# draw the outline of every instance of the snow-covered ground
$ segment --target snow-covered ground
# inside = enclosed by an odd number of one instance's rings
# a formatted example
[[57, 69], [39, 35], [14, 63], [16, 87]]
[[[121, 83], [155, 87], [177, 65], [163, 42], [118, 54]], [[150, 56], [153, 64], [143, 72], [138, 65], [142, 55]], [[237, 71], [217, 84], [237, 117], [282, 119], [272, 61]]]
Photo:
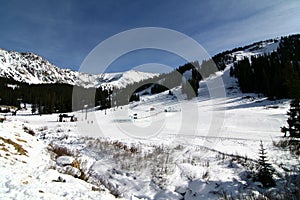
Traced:
[[[273, 142], [281, 139], [280, 127], [286, 123], [286, 115], [289, 105], [289, 100], [270, 101], [257, 95], [240, 93], [235, 79], [229, 77], [229, 69], [224, 72], [219, 72], [216, 77], [222, 77], [225, 84], [226, 97], [211, 99], [207, 85], [208, 81], [213, 81], [216, 76], [200, 83], [199, 96], [189, 101], [185, 100], [179, 87], [172, 90], [173, 96], [167, 92], [155, 95], [143, 96], [140, 102], [136, 102], [129, 105], [104, 111], [93, 111], [87, 113], [87, 120], [84, 112], [74, 112], [79, 122], [57, 122], [58, 115], [31, 115], [25, 112], [19, 112], [17, 116], [7, 116], [7, 120], [0, 124], [0, 154], [1, 166], [0, 189], [1, 197], [7, 198], [30, 199], [34, 198], [50, 199], [54, 198], [71, 199], [111, 199], [115, 196], [127, 199], [220, 199], [230, 196], [237, 198], [243, 195], [256, 195], [268, 192], [281, 193], [284, 184], [288, 184], [288, 177], [292, 177], [294, 172], [299, 172], [299, 158], [293, 156], [288, 152], [273, 146]], [[258, 158], [259, 141], [262, 141], [268, 152], [269, 159], [276, 171], [275, 176], [277, 187], [266, 190], [259, 187], [259, 183], [250, 180], [251, 174]], [[26, 155], [18, 155], [16, 148], [6, 140], [10, 139], [26, 150]], [[58, 152], [60, 148], [69, 149], [65, 158], [50, 152]], [[24, 126], [30, 128], [35, 132], [35, 137], [24, 132]], [[290, 187], [298, 187], [291, 184]]]
[[5, 122], [0, 124], [0, 193], [1, 199], [89, 199], [115, 199], [106, 189], [100, 192], [92, 190], [93, 185], [69, 175], [59, 173], [55, 168], [56, 163], [52, 160], [46, 143], [24, 131], [24, 127], [31, 122], [25, 122], [17, 118], [8, 118]]

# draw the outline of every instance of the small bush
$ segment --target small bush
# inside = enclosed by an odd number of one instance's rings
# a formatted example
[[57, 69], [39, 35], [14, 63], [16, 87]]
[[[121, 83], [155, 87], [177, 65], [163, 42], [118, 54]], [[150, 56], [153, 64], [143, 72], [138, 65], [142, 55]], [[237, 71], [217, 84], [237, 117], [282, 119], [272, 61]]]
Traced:
[[72, 163], [71, 166], [80, 170], [80, 165], [79, 161], [75, 159]]
[[300, 140], [296, 139], [292, 139], [288, 138], [290, 139], [284, 139], [277, 142], [273, 141], [273, 144], [275, 147], [289, 150], [291, 154], [296, 155], [300, 155]]
[[33, 136], [35, 136], [35, 132], [31, 129], [28, 131], [28, 135], [29, 134]]
[[50, 146], [49, 150], [56, 154], [55, 158], [57, 158], [61, 156], [73, 156], [73, 153], [65, 147], [55, 146], [51, 146], [50, 144], [49, 148]]
[[202, 179], [208, 179], [209, 177], [209, 171], [207, 171], [202, 175]]
[[283, 139], [285, 140], [281, 140], [277, 142], [275, 141], [273, 141], [273, 146], [280, 148], [286, 148], [289, 144], [289, 140], [287, 139]]
[[31, 129], [25, 126], [23, 128], [24, 132], [25, 132], [33, 136], [35, 136], [36, 135], [34, 131]]
[[96, 191], [100, 192], [101, 191], [105, 191], [105, 190], [99, 187], [92, 186], [92, 191]]

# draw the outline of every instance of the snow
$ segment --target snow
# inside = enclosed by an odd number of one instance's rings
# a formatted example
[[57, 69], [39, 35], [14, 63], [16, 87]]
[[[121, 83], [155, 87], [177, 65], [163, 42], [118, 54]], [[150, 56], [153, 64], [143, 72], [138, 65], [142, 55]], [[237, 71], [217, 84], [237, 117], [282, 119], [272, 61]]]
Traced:
[[[7, 146], [11, 156], [5, 156], [5, 152], [1, 149], [1, 165], [0, 192], [4, 198], [39, 198], [50, 199], [55, 198], [70, 199], [74, 198], [91, 199], [114, 199], [113, 194], [128, 199], [219, 199], [225, 194], [235, 197], [248, 194], [257, 195], [262, 192], [258, 182], [252, 182], [246, 178], [248, 172], [255, 163], [258, 157], [259, 143], [261, 139], [268, 151], [270, 161], [276, 170], [276, 180], [279, 185], [287, 180], [280, 178], [298, 168], [300, 160], [288, 152], [275, 148], [272, 143], [281, 139], [280, 127], [286, 123], [286, 113], [289, 106], [289, 100], [270, 101], [263, 97], [253, 94], [242, 94], [239, 90], [235, 79], [229, 77], [229, 65], [224, 72], [220, 72], [204, 81], [200, 81], [199, 96], [187, 102], [179, 87], [172, 89], [173, 96], [166, 92], [159, 94], [142, 96], [140, 102], [136, 102], [121, 108], [113, 108], [106, 111], [89, 111], [87, 121], [81, 112], [73, 112], [80, 121], [76, 122], [57, 122], [57, 114], [39, 116], [35, 115], [29, 115], [29, 110], [20, 111], [16, 116], [8, 116], [0, 128], [1, 137], [8, 138], [17, 142], [19, 138], [27, 142], [18, 142], [26, 149], [28, 156], [18, 155], [12, 146]], [[214, 99], [209, 97], [208, 82], [218, 77], [222, 77], [228, 97]], [[54, 147], [63, 147], [68, 148], [72, 155], [53, 158], [49, 150], [49, 146]], [[214, 117], [218, 119], [224, 117], [218, 133], [209, 131], [211, 121]], [[31, 136], [23, 131], [23, 126], [33, 129], [37, 136]], [[87, 182], [78, 178], [83, 172], [90, 175]], [[80, 164], [80, 170], [74, 166], [75, 159]], [[283, 189], [279, 186], [271, 191], [279, 192]], [[101, 188], [101, 191], [92, 191], [92, 187]], [[133, 119], [134, 113], [138, 117]]]
[[69, 156], [61, 156], [57, 158], [56, 161], [59, 166], [63, 166], [70, 165], [73, 163], [75, 159], [73, 157]]
[[[1, 199], [97, 199], [101, 198], [106, 199], [116, 199], [106, 191], [100, 192], [92, 191], [92, 185], [68, 175], [62, 174], [55, 170], [51, 169], [55, 163], [51, 160], [46, 144], [35, 137], [24, 132], [23, 127], [25, 123], [19, 120], [12, 118], [0, 124], [0, 188]], [[19, 153], [14, 146], [3, 141], [1, 138], [8, 139], [22, 146], [27, 153], [24, 155], [19, 155]], [[66, 181], [64, 182], [54, 182], [60, 178]]]
[[279, 46], [279, 39], [278, 41], [264, 42], [261, 43], [256, 46], [252, 46], [247, 49], [246, 49], [242, 51], [237, 51], [232, 53], [231, 55], [232, 57], [236, 57], [237, 60], [241, 60], [245, 57], [249, 58], [249, 60], [251, 60], [251, 56], [257, 56], [267, 54], [269, 54], [275, 51], [277, 51], [277, 49]]
[[[141, 96], [141, 101], [124, 106], [103, 111], [89, 111], [85, 121], [85, 113], [77, 112], [72, 113], [78, 118], [79, 122], [57, 122], [58, 114], [46, 115], [30, 115], [30, 105], [25, 106], [29, 109], [18, 112], [16, 116], [6, 116], [6, 120], [0, 124], [0, 142], [0, 190], [1, 198], [8, 199], [113, 199], [117, 196], [126, 199], [210, 199], [241, 198], [245, 195], [251, 195], [255, 198], [266, 193], [284, 194], [286, 184], [291, 188], [298, 187], [292, 180], [299, 179], [299, 169], [300, 158], [274, 146], [273, 142], [281, 141], [280, 127], [286, 124], [286, 115], [290, 101], [286, 99], [271, 101], [264, 97], [254, 94], [242, 94], [238, 87], [237, 80], [229, 76], [229, 71], [233, 64], [231, 62], [223, 72], [219, 72], [200, 82], [199, 97], [186, 101], [186, 96], [181, 94], [181, 87], [172, 88], [172, 96], [168, 91], [158, 94]], [[261, 188], [261, 183], [249, 178], [257, 162], [260, 140], [267, 150], [269, 160], [275, 170], [274, 177], [278, 186], [268, 189]], [[131, 71], [127, 73], [101, 76], [102, 78], [121, 87], [123, 80], [129, 83], [131, 78], [137, 76], [141, 72]], [[222, 77], [226, 91], [226, 97], [212, 97], [209, 89], [212, 84], [215, 88], [214, 81]], [[259, 49], [234, 53], [242, 56], [275, 50], [277, 43], [263, 43]], [[7, 142], [7, 138], [24, 147], [25, 155], [21, 155], [15, 147]], [[66, 148], [69, 155], [55, 155], [51, 152], [58, 147]], [[26, 133], [23, 127], [27, 127], [35, 132], [35, 136]]]
[[[22, 53], [11, 51], [6, 51], [0, 48], [0, 77], [12, 78], [17, 81], [24, 82], [31, 84], [52, 83], [64, 83], [72, 85], [87, 87], [110, 87], [122, 88], [129, 84], [153, 77], [159, 75], [155, 73], [149, 73], [132, 70], [122, 73], [107, 73], [95, 75], [92, 75], [75, 71], [68, 69], [62, 69], [55, 66], [45, 59], [35, 54], [31, 53]], [[11, 87], [17, 87], [12, 85], [11, 85]]]
[[133, 83], [152, 78], [159, 75], [160, 74], [154, 73], [150, 73], [142, 72], [134, 70], [132, 70], [122, 73], [107, 73], [99, 75], [101, 77], [99, 83], [94, 86], [99, 87], [101, 86], [106, 88], [107, 87], [123, 88], [127, 85], [133, 84]]

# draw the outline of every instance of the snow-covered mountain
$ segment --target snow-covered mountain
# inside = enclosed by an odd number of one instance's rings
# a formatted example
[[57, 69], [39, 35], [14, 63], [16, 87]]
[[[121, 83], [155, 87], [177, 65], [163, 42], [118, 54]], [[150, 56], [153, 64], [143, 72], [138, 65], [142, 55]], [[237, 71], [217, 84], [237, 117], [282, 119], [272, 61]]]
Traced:
[[132, 70], [122, 73], [108, 73], [96, 75], [93, 75], [70, 70], [71, 69], [63, 69], [59, 68], [40, 56], [32, 53], [21, 53], [13, 51], [7, 51], [0, 48], [0, 77], [12, 78], [13, 79], [20, 82], [25, 82], [30, 84], [53, 83], [65, 83], [78, 86], [89, 87], [112, 86], [119, 88], [125, 87], [126, 85], [146, 79], [159, 75], [154, 73], [148, 73], [137, 71]]
[[269, 54], [275, 51], [276, 51], [279, 46], [279, 40], [267, 40], [269, 41], [265, 41], [258, 43], [253, 44], [246, 47], [242, 50], [233, 52], [230, 54], [234, 57], [235, 56], [237, 60], [240, 60], [246, 57], [250, 58], [252, 56], [258, 56], [266, 54]]
[[[3, 121], [0, 125], [0, 172], [0, 193], [3, 199], [75, 199], [79, 197], [83, 199], [184, 199], [188, 200], [201, 199], [238, 199], [242, 198], [265, 199], [274, 199], [288, 195], [292, 199], [298, 199], [300, 177], [299, 156], [291, 154], [291, 151], [279, 146], [282, 142], [280, 130], [287, 120], [286, 114], [290, 101], [286, 99], [271, 100], [258, 94], [249, 93], [245, 94], [239, 90], [236, 78], [230, 76], [230, 69], [235, 61], [248, 57], [276, 51], [279, 43], [274, 40], [255, 44], [225, 52], [220, 57], [219, 62], [226, 62], [225, 69], [200, 81], [199, 96], [190, 101], [186, 100], [180, 86], [171, 89], [172, 95], [167, 91], [157, 94], [140, 96], [141, 100], [121, 107], [108, 108], [105, 112], [100, 110], [80, 111], [71, 113], [79, 120], [75, 123], [68, 120], [64, 122], [55, 122], [58, 115], [31, 115], [30, 105], [25, 109], [20, 110], [16, 116], [2, 116]], [[273, 170], [273, 176], [276, 186], [264, 187], [257, 177], [260, 154], [260, 142], [267, 150], [268, 162]], [[89, 84], [114, 84], [120, 87], [138, 76], [140, 72], [130, 71], [125, 73], [105, 74], [97, 76], [101, 81]], [[224, 97], [213, 98], [211, 91], [224, 86], [226, 90]], [[220, 77], [224, 84], [210, 86], [214, 82], [219, 83]], [[184, 76], [191, 77], [190, 71], [185, 71]]]
[[279, 46], [280, 40], [279, 38], [274, 38], [276, 39], [273, 39], [257, 42], [246, 46], [233, 49], [229, 51], [226, 51], [218, 54], [213, 57], [213, 59], [216, 63], [222, 70], [228, 65], [232, 64], [236, 61], [242, 60], [245, 56], [249, 58], [250, 61], [252, 56], [260, 56], [265, 54], [269, 54], [275, 51], [276, 51]]
[[[200, 85], [201, 95], [192, 101], [180, 100], [181, 91], [180, 87], [172, 89], [173, 96], [167, 91], [158, 94], [141, 96], [142, 101], [121, 107], [108, 109], [104, 112], [100, 110], [87, 113], [88, 120], [96, 123], [87, 123], [87, 121], [69, 122], [55, 122], [58, 115], [31, 115], [30, 109], [19, 111], [17, 116], [6, 116], [4, 121], [0, 125], [0, 146], [0, 172], [0, 193], [3, 199], [75, 199], [79, 196], [83, 199], [115, 199], [115, 196], [130, 200], [147, 199], [170, 199], [175, 200], [184, 199], [188, 200], [201, 199], [239, 199], [241, 194], [258, 199], [263, 198], [267, 191], [270, 199], [290, 191], [299, 191], [299, 158], [285, 149], [272, 146], [281, 140], [280, 127], [285, 124], [289, 100], [272, 101], [254, 94], [233, 93], [225, 98], [211, 99], [207, 83], [222, 77], [226, 86], [234, 86], [235, 82], [229, 75], [229, 67], [222, 72], [218, 72], [215, 76], [202, 81]], [[268, 150], [268, 157], [274, 170], [276, 187], [264, 188], [262, 183], [258, 182], [255, 174], [260, 140]], [[85, 112], [72, 112], [79, 119], [85, 119]], [[210, 132], [211, 127], [216, 127], [219, 121], [222, 128], [212, 130], [217, 132]]]
[[[10, 78], [20, 82], [25, 82], [30, 84], [53, 83], [66, 83], [72, 85], [87, 87], [111, 87], [122, 88], [129, 84], [154, 77], [158, 75], [154, 73], [148, 73], [132, 70], [126, 72], [116, 73], [107, 73], [95, 75], [83, 73], [77, 71], [73, 71], [69, 69], [63, 69], [54, 65], [47, 60], [40, 56], [32, 53], [22, 53], [0, 49], [0, 77]], [[233, 63], [246, 57], [257, 56], [270, 53], [277, 50], [280, 40], [280, 38], [263, 41], [221, 53], [213, 57], [214, 61], [219, 65], [223, 65], [224, 68]]]

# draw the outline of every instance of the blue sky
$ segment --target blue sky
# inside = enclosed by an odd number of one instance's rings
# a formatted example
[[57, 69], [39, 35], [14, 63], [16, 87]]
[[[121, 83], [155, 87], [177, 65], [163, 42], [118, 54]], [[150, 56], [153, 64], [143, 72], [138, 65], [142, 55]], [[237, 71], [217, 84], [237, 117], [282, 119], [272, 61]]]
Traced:
[[[0, 48], [25, 52], [34, 52], [44, 57], [59, 67], [77, 70], [89, 52], [102, 41], [120, 32], [139, 27], [162, 27], [172, 29], [184, 33], [199, 42], [211, 56], [222, 51], [261, 40], [289, 34], [300, 33], [300, 0], [254, 0], [250, 1], [230, 0], [202, 0], [189, 0], [185, 1], [179, 0], [148, 0], [106, 0], [89, 0], [85, 1], [75, 0], [0, 0]], [[133, 52], [121, 57], [110, 66], [109, 71], [124, 71], [136, 66], [146, 63], [158, 63], [169, 66], [177, 66], [186, 62], [184, 60], [166, 52], [152, 50]]]

